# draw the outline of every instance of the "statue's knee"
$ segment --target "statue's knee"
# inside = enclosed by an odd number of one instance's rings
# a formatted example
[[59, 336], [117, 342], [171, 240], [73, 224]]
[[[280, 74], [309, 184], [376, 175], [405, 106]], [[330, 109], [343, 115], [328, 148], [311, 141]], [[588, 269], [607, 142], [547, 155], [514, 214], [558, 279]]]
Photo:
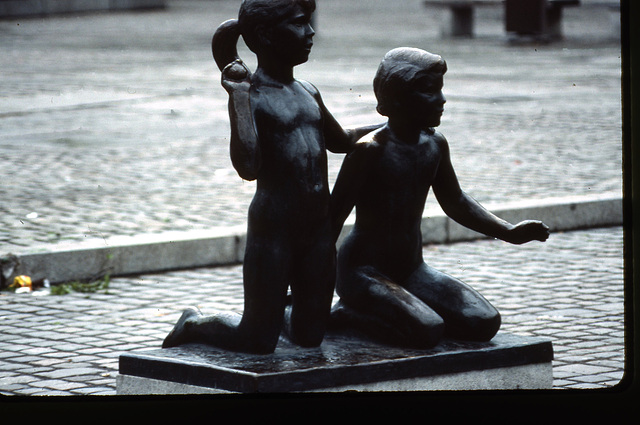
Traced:
[[493, 309], [489, 311], [484, 310], [466, 314], [458, 317], [453, 316], [446, 318], [446, 333], [450, 338], [473, 341], [489, 341], [496, 335], [501, 325], [501, 318], [497, 310]]
[[415, 334], [419, 337], [415, 340], [413, 345], [416, 345], [422, 348], [429, 348], [433, 347], [438, 344], [441, 340], [445, 332], [445, 324], [443, 320], [437, 321], [433, 321], [426, 326], [422, 326], [420, 331]]
[[501, 317], [498, 311], [492, 311], [478, 317], [474, 318], [472, 328], [471, 339], [478, 341], [489, 341], [496, 335], [501, 325]]
[[259, 354], [268, 354], [274, 352], [278, 342], [281, 330], [281, 324], [277, 321], [274, 323], [268, 322], [259, 324], [253, 323], [249, 320], [245, 320], [239, 327], [239, 343], [244, 345], [243, 350]]
[[324, 331], [315, 330], [311, 331], [292, 333], [290, 336], [291, 339], [296, 345], [307, 348], [311, 348], [320, 346], [324, 338]]
[[269, 354], [274, 352], [277, 346], [278, 338], [271, 338], [261, 337], [248, 341], [248, 346], [246, 350], [257, 354]]
[[285, 321], [283, 330], [289, 339], [298, 346], [310, 348], [319, 346], [324, 338], [324, 337], [329, 320], [330, 312], [328, 309], [326, 314], [309, 314], [310, 308], [301, 313], [302, 309], [300, 307], [296, 309], [297, 314], [293, 314], [291, 306], [288, 306], [285, 313]]

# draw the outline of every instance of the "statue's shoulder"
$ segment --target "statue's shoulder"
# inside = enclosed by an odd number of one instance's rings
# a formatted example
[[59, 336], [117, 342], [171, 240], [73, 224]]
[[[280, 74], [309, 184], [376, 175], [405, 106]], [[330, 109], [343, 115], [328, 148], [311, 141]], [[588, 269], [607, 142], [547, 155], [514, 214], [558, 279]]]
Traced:
[[355, 147], [356, 150], [369, 151], [379, 150], [380, 147], [385, 143], [384, 136], [381, 135], [380, 130], [376, 130], [365, 135], [356, 142]]
[[314, 85], [307, 81], [303, 80], [297, 80], [299, 79], [295, 80], [308, 92], [313, 96], [316, 97], [320, 94], [318, 90]]
[[371, 161], [375, 158], [379, 158], [382, 154], [384, 150], [383, 147], [385, 143], [384, 137], [381, 137], [379, 130], [365, 135], [356, 142], [351, 156], [357, 157], [367, 162]]
[[433, 132], [431, 136], [432, 140], [441, 148], [448, 148], [448, 144], [447, 140], [444, 135], [440, 132], [436, 130], [433, 130]]

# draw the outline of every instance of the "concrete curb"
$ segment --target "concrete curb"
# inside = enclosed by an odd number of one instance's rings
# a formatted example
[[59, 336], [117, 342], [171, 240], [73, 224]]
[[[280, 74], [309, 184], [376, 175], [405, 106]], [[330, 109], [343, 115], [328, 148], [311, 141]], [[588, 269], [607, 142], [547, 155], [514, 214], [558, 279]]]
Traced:
[[69, 13], [142, 9], [165, 8], [165, 0], [0, 0], [0, 18], [6, 18], [47, 15]]
[[[620, 196], [609, 194], [550, 198], [539, 200], [527, 200], [493, 205], [489, 204], [483, 205], [490, 211], [507, 221], [514, 223], [524, 220], [531, 219], [540, 220], [549, 226], [552, 232], [622, 225], [623, 221], [623, 202]], [[449, 243], [487, 238], [486, 236], [468, 229], [458, 224], [438, 210], [435, 214], [430, 216], [428, 210], [422, 223], [423, 239], [425, 243]]]
[[[62, 245], [34, 247], [30, 252], [18, 255], [7, 254], [1, 258], [2, 277], [5, 282], [11, 282], [16, 275], [29, 275], [34, 280], [46, 278], [52, 283], [95, 278], [107, 273], [113, 276], [142, 274], [181, 269], [227, 265], [242, 263], [246, 236], [244, 225], [203, 231], [176, 232], [128, 237], [116, 237]], [[486, 205], [487, 209], [506, 220], [514, 223], [526, 219], [538, 219], [550, 226], [552, 232], [621, 225], [623, 224], [622, 197], [613, 195], [567, 197], [532, 201], [522, 201], [498, 205]], [[467, 229], [454, 222], [438, 210], [426, 210], [422, 223], [423, 240], [425, 244], [435, 244], [474, 240], [487, 237]], [[353, 225], [353, 215], [345, 225], [340, 241]]]

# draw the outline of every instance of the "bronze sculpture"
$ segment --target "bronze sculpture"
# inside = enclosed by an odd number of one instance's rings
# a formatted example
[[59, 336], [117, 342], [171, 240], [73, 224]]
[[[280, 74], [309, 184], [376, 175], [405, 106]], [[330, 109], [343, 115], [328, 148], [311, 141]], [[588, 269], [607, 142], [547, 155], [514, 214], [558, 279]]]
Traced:
[[501, 323], [500, 314], [485, 298], [466, 284], [427, 265], [423, 259], [420, 224], [427, 195], [431, 187], [445, 213], [460, 224], [482, 233], [516, 244], [548, 239], [549, 227], [538, 221], [526, 221], [513, 225], [495, 216], [461, 190], [450, 157], [448, 144], [444, 136], [433, 129], [439, 125], [446, 101], [442, 91], [446, 63], [441, 57], [416, 48], [398, 48], [387, 53], [380, 65], [374, 81], [379, 113], [389, 118], [387, 124], [358, 142], [354, 151], [346, 157], [332, 193], [333, 239], [337, 239], [346, 218], [355, 205], [357, 218], [354, 227], [342, 245], [338, 255], [336, 289], [341, 298], [332, 310], [332, 326], [339, 328], [356, 328], [377, 339], [392, 343], [418, 347], [432, 347], [444, 336], [465, 340], [488, 341], [497, 333]]
[[[315, 86], [294, 78], [294, 66], [307, 62], [315, 34], [310, 24], [316, 0], [243, 0], [237, 18], [221, 23], [212, 40], [213, 56], [222, 72], [222, 85], [228, 93], [231, 129], [230, 152], [232, 162], [241, 179], [257, 180], [256, 192], [249, 209], [246, 249], [243, 268], [245, 302], [243, 314], [221, 313], [206, 316], [196, 309], [186, 309], [162, 344], [165, 348], [195, 341], [231, 350], [255, 353], [273, 353], [282, 330], [294, 344], [304, 347], [319, 347], [328, 327], [358, 329], [382, 341], [418, 347], [433, 347], [443, 336], [476, 341], [490, 340], [500, 328], [500, 314], [485, 298], [467, 285], [428, 266], [422, 258], [421, 220], [427, 195], [431, 188], [446, 214], [471, 229], [515, 244], [548, 239], [549, 229], [542, 222], [529, 220], [513, 225], [493, 215], [461, 190], [451, 162], [447, 140], [436, 130], [444, 109], [443, 78], [447, 65], [441, 57], [415, 48], [395, 48], [384, 57], [373, 82], [380, 115], [388, 117], [387, 123], [345, 131], [327, 110]], [[327, 151], [347, 154], [332, 193], [328, 192]], [[236, 53], [240, 35], [259, 61], [253, 75]], [[356, 206], [356, 224], [337, 254], [337, 275], [335, 246], [345, 219]], [[332, 309], [334, 287], [341, 298]]]
[[[326, 149], [339, 153], [349, 153], [358, 139], [378, 126], [344, 131], [326, 108], [316, 88], [310, 83], [294, 79], [293, 67], [307, 61], [313, 42], [314, 32], [310, 23], [316, 0], [243, 0], [238, 17], [221, 24], [211, 41], [214, 57], [222, 72], [222, 85], [229, 94], [229, 112], [231, 124], [230, 152], [233, 165], [242, 179], [257, 180], [257, 189], [249, 209], [247, 241], [243, 270], [245, 302], [243, 315], [221, 313], [205, 316], [195, 309], [187, 309], [162, 344], [164, 348], [191, 342], [201, 342], [232, 350], [268, 354], [274, 351], [282, 329], [292, 342], [304, 347], [318, 346], [322, 341], [329, 318], [335, 283], [335, 245], [332, 239]], [[252, 74], [238, 57], [236, 45], [240, 35], [258, 60], [257, 70]]]

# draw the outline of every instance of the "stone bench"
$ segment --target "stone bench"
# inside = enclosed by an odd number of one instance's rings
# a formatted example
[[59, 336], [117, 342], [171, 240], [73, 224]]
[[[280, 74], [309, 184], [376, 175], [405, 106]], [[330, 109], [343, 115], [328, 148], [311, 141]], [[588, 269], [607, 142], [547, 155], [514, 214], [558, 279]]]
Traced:
[[426, 0], [422, 3], [428, 7], [448, 8], [451, 13], [451, 19], [448, 28], [444, 32], [453, 37], [474, 37], [474, 9], [478, 7], [497, 6], [502, 6], [505, 10], [504, 18], [506, 31], [518, 35], [531, 35], [555, 39], [562, 38], [562, 12], [565, 7], [578, 6], [582, 3], [578, 0]]

